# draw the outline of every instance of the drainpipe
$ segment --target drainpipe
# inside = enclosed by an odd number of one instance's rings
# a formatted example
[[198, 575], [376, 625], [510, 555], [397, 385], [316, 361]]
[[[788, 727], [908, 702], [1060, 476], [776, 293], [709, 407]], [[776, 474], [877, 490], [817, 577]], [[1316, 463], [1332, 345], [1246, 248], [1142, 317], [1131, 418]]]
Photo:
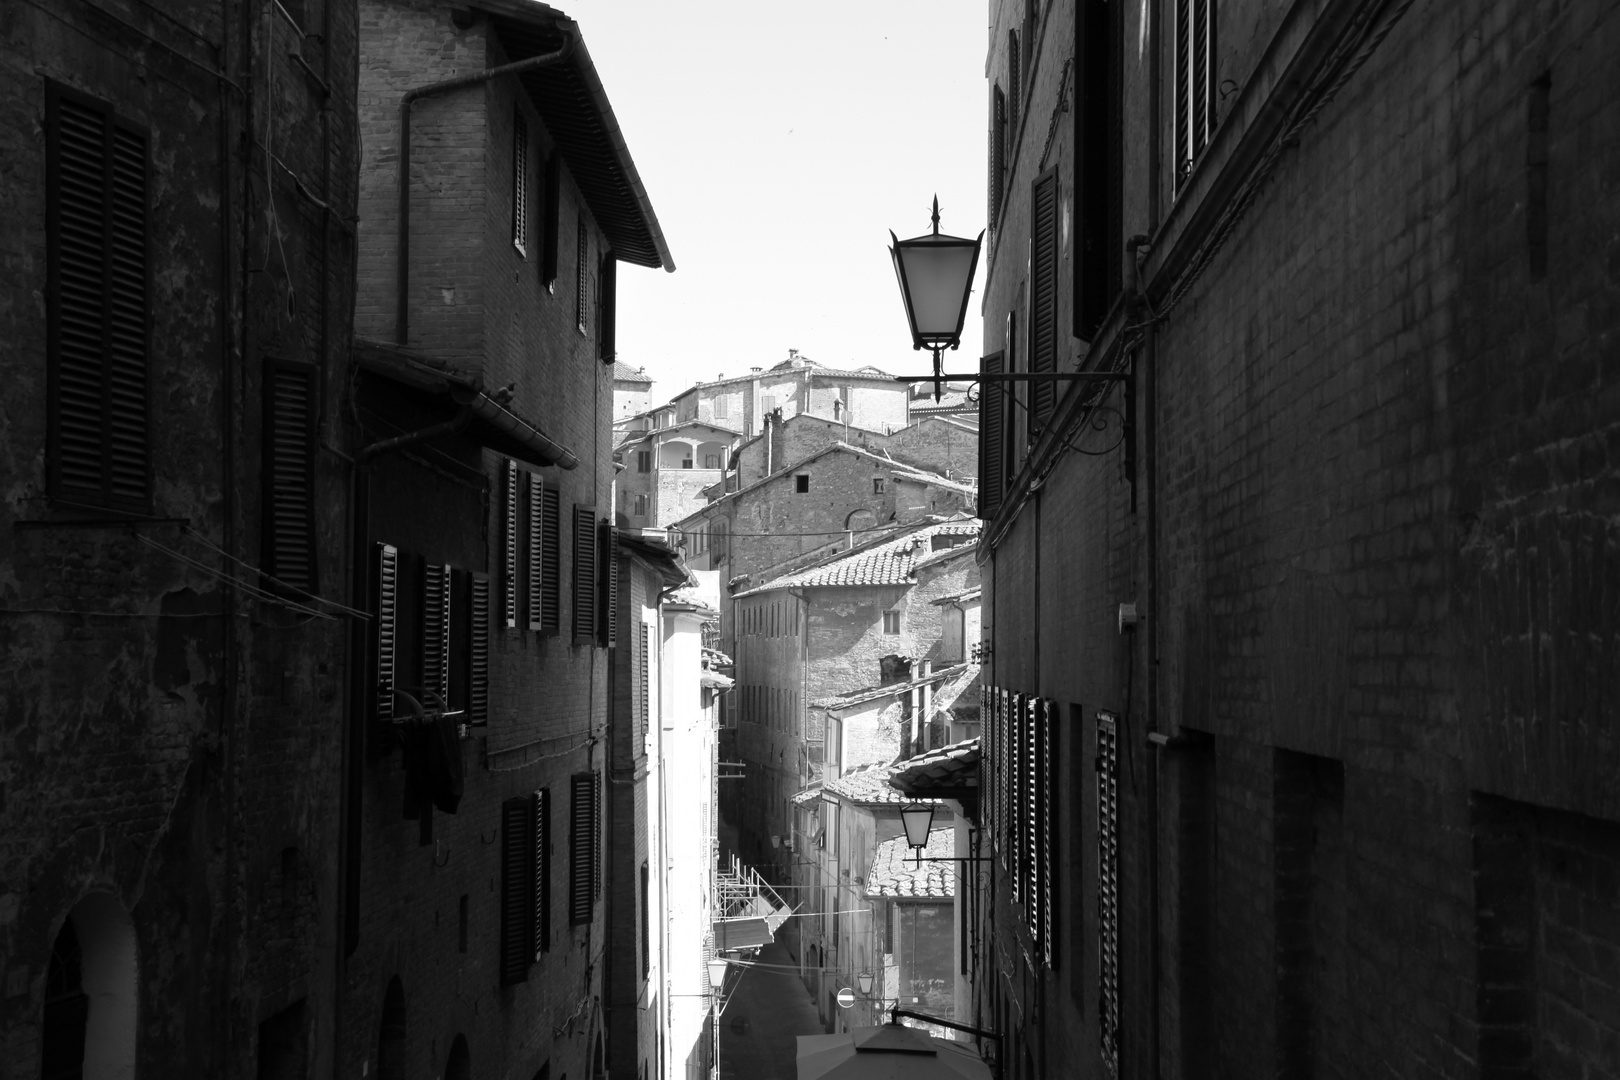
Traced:
[[575, 39], [570, 23], [560, 21], [553, 23], [563, 36], [562, 46], [555, 51], [467, 75], [425, 85], [406, 91], [400, 102], [400, 140], [398, 170], [398, 199], [396, 343], [402, 347], [408, 344], [409, 320], [408, 314], [410, 211], [411, 109], [416, 100], [487, 82], [504, 75], [519, 74], [562, 61], [571, 54]]

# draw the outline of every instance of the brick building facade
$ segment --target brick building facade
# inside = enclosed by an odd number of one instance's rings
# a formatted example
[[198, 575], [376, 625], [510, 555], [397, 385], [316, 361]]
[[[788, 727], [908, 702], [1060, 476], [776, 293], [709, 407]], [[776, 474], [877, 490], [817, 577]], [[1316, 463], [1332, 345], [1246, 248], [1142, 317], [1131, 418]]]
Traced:
[[1004, 1033], [1004, 1075], [1265, 1075], [1612, 1076], [1617, 985], [1620, 831], [1613, 710], [1598, 688], [1616, 674], [1614, 475], [1613, 258], [1616, 101], [1620, 20], [1611, 5], [1339, 1], [1275, 6], [1174, 0], [1134, 8], [1065, 1], [992, 4], [989, 241], [984, 292], [986, 370], [1119, 372], [1126, 380], [1019, 385], [1020, 409], [986, 382], [981, 500], [987, 700], [983, 852], [991, 855], [993, 909], [975, 957], [979, 1026]]
[[341, 3], [306, 6], [300, 26], [285, 8], [169, 1], [107, 9], [93, 5], [14, 5], [0, 19], [0, 140], [6, 209], [0, 216], [0, 325], [8, 380], [0, 439], [1, 578], [0, 667], [5, 672], [0, 777], [1, 1076], [280, 1076], [333, 1055], [338, 825], [343, 720], [345, 464], [316, 432], [339, 431], [353, 288], [355, 10]]

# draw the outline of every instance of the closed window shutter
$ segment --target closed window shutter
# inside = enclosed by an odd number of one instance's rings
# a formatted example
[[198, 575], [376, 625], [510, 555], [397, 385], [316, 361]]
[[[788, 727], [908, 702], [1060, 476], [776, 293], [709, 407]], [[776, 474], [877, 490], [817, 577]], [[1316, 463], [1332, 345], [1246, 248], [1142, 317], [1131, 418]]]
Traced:
[[528, 137], [526, 120], [519, 110], [514, 106], [512, 181], [513, 198], [512, 215], [512, 237], [514, 245], [520, 253], [526, 255], [528, 242], [528, 207], [529, 201], [528, 178]]
[[488, 723], [489, 690], [491, 618], [490, 605], [490, 581], [488, 575], [476, 573], [470, 576], [470, 622], [467, 643], [468, 696], [466, 722], [473, 724]]
[[149, 438], [149, 279], [147, 243], [148, 134], [118, 118], [109, 106], [47, 82], [47, 223], [48, 483], [54, 497], [134, 510], [149, 510], [151, 485]]
[[576, 322], [578, 331], [582, 333], [588, 332], [589, 324], [589, 292], [590, 278], [589, 255], [589, 236], [586, 221], [582, 213], [578, 218], [577, 227], [576, 262]]
[[601, 852], [602, 818], [601, 804], [602, 796], [602, 784], [601, 773], [592, 773], [592, 816], [591, 847], [592, 899], [600, 899], [602, 888], [601, 868], [602, 864]]
[[519, 497], [521, 478], [517, 462], [507, 458], [504, 467], [502, 490], [501, 617], [504, 628], [513, 629], [517, 628], [519, 585]]
[[1010, 137], [1015, 141], [1018, 133], [1018, 119], [1022, 101], [1021, 66], [1021, 54], [1018, 31], [1011, 29], [1008, 33], [1007, 46], [1008, 81], [1009, 88], [1008, 121]]
[[314, 514], [314, 474], [316, 418], [315, 369], [309, 365], [279, 360], [266, 360], [263, 371], [262, 564], [268, 587], [282, 586], [304, 593], [317, 592]]
[[1097, 920], [1099, 951], [1099, 1034], [1103, 1061], [1110, 1074], [1118, 1076], [1120, 1023], [1119, 974], [1119, 913], [1116, 720], [1112, 714], [1099, 712], [1097, 716], [1096, 738], [1098, 870], [1097, 874], [1098, 900]]
[[1006, 100], [1002, 88], [998, 85], [993, 88], [992, 118], [990, 138], [990, 174], [988, 181], [990, 201], [988, 258], [993, 258], [997, 248], [997, 243], [999, 215], [1004, 201], [1006, 158]]
[[604, 521], [599, 524], [598, 548], [600, 553], [600, 579], [601, 609], [598, 620], [599, 644], [604, 647], [616, 647], [617, 639], [618, 599], [617, 528]]
[[1056, 904], [1059, 888], [1057, 847], [1059, 838], [1057, 804], [1059, 750], [1059, 704], [1048, 700], [1042, 716], [1041, 743], [1042, 800], [1040, 818], [1042, 883], [1039, 937], [1047, 966], [1056, 969], [1058, 965]]
[[535, 632], [542, 628], [544, 601], [542, 585], [543, 519], [544, 484], [538, 476], [532, 473], [526, 473], [525, 560], [526, 589], [525, 602], [525, 628]]
[[612, 364], [616, 359], [616, 258], [612, 252], [604, 252], [601, 259], [599, 284], [600, 296], [597, 333], [599, 358], [602, 362]]
[[423, 689], [437, 695], [441, 701], [435, 703], [430, 699], [424, 703], [446, 707], [450, 697], [452, 573], [450, 566], [429, 564], [423, 570], [421, 625], [421, 664]]
[[980, 779], [980, 796], [984, 827], [993, 838], [996, 827], [995, 802], [997, 795], [997, 786], [995, 782], [995, 769], [1000, 751], [995, 738], [994, 705], [994, 688], [987, 685], [981, 685], [980, 698], [982, 723]]
[[593, 507], [574, 507], [573, 554], [573, 636], [575, 644], [593, 644], [596, 636], [597, 594], [597, 526]]
[[996, 713], [998, 728], [997, 742], [1001, 750], [998, 769], [998, 782], [999, 803], [997, 815], [999, 828], [996, 840], [1001, 850], [1004, 866], [1010, 865], [1012, 852], [1010, 824], [1009, 820], [1011, 804], [1009, 793], [1013, 775], [1011, 765], [1014, 755], [1011, 719], [1011, 696], [1008, 690], [1000, 689]]
[[1020, 718], [1023, 728], [1023, 768], [1021, 796], [1023, 849], [1022, 853], [1025, 891], [1026, 918], [1032, 933], [1036, 922], [1039, 894], [1036, 826], [1038, 818], [1038, 748], [1036, 744], [1036, 717], [1040, 699], [1026, 696]]
[[643, 622], [640, 627], [640, 645], [641, 651], [639, 661], [639, 701], [641, 713], [641, 733], [643, 740], [643, 747], [639, 750], [645, 753], [645, 740], [650, 732], [650, 671], [651, 627]]
[[[1057, 318], [1059, 226], [1057, 169], [1044, 171], [1032, 184], [1029, 284], [1029, 369], [1031, 373], [1056, 372], [1058, 347]], [[1057, 397], [1057, 383], [1052, 380], [1036, 380], [1032, 386], [1032, 434], [1046, 425]]]
[[1215, 25], [1215, 0], [1176, 0], [1174, 38], [1176, 53], [1175, 73], [1176, 87], [1174, 108], [1176, 159], [1176, 182], [1178, 190], [1207, 146], [1218, 120], [1214, 87]]
[[595, 870], [593, 864], [595, 848], [594, 826], [595, 812], [595, 773], [584, 773], [571, 776], [570, 803], [570, 891], [569, 918], [571, 926], [589, 923], [592, 919], [595, 890]]
[[1015, 694], [1012, 698], [1011, 719], [1011, 740], [1010, 829], [1009, 845], [1012, 850], [1011, 894], [1014, 903], [1023, 904], [1027, 902], [1024, 832], [1025, 753], [1024, 746], [1025, 727], [1023, 720], [1025, 709], [1025, 694]]
[[533, 944], [533, 957], [537, 962], [543, 952], [549, 951], [551, 935], [550, 920], [550, 810], [549, 789], [540, 789], [531, 796], [533, 818], [534, 856], [533, 892], [535, 937]]
[[501, 832], [500, 981], [503, 986], [525, 981], [530, 964], [534, 961], [535, 911], [533, 895], [535, 848], [533, 809], [529, 797], [515, 797], [503, 801], [501, 809]]
[[541, 283], [550, 289], [558, 277], [560, 242], [560, 218], [561, 158], [554, 152], [546, 161], [544, 183], [544, 219], [542, 224], [544, 233], [541, 256]]
[[390, 723], [394, 718], [393, 701], [396, 673], [399, 589], [398, 572], [399, 552], [394, 546], [379, 543], [376, 549], [374, 564], [375, 586], [377, 601], [374, 628], [375, 674], [373, 695], [375, 720]]
[[[977, 517], [986, 520], [993, 519], [999, 510], [1004, 494], [1006, 463], [1005, 458], [1004, 405], [1005, 383], [987, 380], [980, 383], [979, 420], [979, 475]], [[986, 374], [1001, 374], [1004, 369], [1002, 353], [995, 353], [981, 359], [982, 372]]]
[[542, 491], [540, 568], [541, 572], [541, 629], [556, 632], [560, 629], [560, 493], [555, 487], [545, 486]]

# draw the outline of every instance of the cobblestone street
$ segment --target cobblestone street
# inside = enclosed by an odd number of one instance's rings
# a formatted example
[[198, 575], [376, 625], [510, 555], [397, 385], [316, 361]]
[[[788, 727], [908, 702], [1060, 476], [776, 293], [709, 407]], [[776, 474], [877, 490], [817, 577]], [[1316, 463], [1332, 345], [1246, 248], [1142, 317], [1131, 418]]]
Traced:
[[814, 1005], [802, 981], [789, 969], [793, 959], [782, 945], [774, 942], [762, 948], [757, 961], [782, 968], [745, 968], [731, 994], [720, 1024], [720, 1056], [722, 1080], [793, 1080], [795, 1074], [796, 1036], [823, 1033]]

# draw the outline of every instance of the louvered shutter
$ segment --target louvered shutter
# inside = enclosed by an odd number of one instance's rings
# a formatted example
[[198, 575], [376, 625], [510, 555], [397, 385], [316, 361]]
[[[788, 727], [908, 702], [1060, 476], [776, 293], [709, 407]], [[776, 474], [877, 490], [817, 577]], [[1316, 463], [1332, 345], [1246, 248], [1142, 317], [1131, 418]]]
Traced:
[[570, 780], [570, 888], [569, 917], [571, 926], [588, 923], [592, 920], [595, 883], [593, 860], [595, 848], [594, 826], [595, 808], [595, 792], [594, 773], [573, 774]]
[[544, 484], [536, 474], [526, 473], [525, 559], [526, 590], [525, 603], [525, 625], [528, 630], [539, 631], [543, 626], [544, 597], [543, 586], [543, 560]]
[[1009, 790], [1012, 779], [1011, 762], [1014, 756], [1011, 738], [1010, 709], [1010, 692], [1004, 688], [999, 691], [996, 717], [998, 725], [997, 743], [1001, 750], [998, 767], [998, 827], [996, 841], [1001, 850], [1004, 866], [1010, 866], [1012, 861], [1012, 851], [1009, 813], [1011, 805]]
[[488, 575], [476, 573], [470, 575], [470, 622], [468, 630], [467, 653], [468, 691], [466, 723], [483, 724], [488, 721], [491, 629], [490, 581]]
[[47, 222], [48, 484], [55, 497], [138, 511], [150, 510], [149, 390], [148, 139], [146, 132], [118, 118], [107, 105], [47, 81]]
[[541, 630], [560, 631], [560, 492], [554, 487], [546, 485], [542, 493], [541, 534]]
[[988, 258], [993, 258], [998, 249], [997, 245], [999, 216], [1003, 205], [1006, 179], [1006, 142], [1007, 138], [1006, 101], [1002, 88], [998, 85], [993, 88], [989, 190], [991, 203], [989, 249]]
[[448, 703], [450, 694], [452, 574], [450, 566], [429, 564], [423, 568], [421, 621], [420, 619], [422, 687], [438, 696], [442, 703]]
[[574, 509], [573, 552], [573, 636], [575, 644], [593, 644], [595, 640], [598, 599], [597, 590], [597, 527], [594, 509], [576, 505]]
[[1096, 735], [1098, 871], [1099, 1007], [1099, 1033], [1103, 1063], [1110, 1075], [1118, 1076], [1120, 1023], [1118, 922], [1119, 912], [1117, 791], [1117, 742], [1116, 719], [1111, 713], [1098, 712]]
[[[1059, 248], [1058, 175], [1055, 167], [1042, 173], [1032, 184], [1029, 284], [1029, 369], [1031, 373], [1051, 373], [1057, 371], [1058, 333], [1058, 252]], [[1031, 388], [1032, 406], [1031, 437], [1047, 424], [1057, 397], [1057, 383], [1052, 380], [1035, 380]]]
[[600, 899], [602, 888], [601, 868], [602, 864], [601, 851], [602, 829], [602, 778], [600, 773], [592, 773], [592, 812], [591, 853], [592, 891], [593, 899]]
[[533, 958], [538, 962], [543, 952], [550, 951], [550, 810], [549, 789], [540, 789], [531, 796], [533, 820], [534, 854], [533, 893], [535, 937], [533, 943]]
[[517, 628], [519, 585], [519, 498], [521, 478], [517, 463], [511, 459], [505, 459], [502, 486], [502, 549], [500, 591], [501, 624], [508, 629]]
[[1215, 20], [1215, 0], [1175, 0], [1175, 99], [1174, 103], [1176, 182], [1178, 188], [1190, 173], [1192, 166], [1205, 150], [1218, 120], [1214, 90]]
[[512, 240], [519, 253], [526, 255], [528, 244], [528, 209], [530, 197], [528, 187], [528, 144], [526, 120], [518, 107], [514, 106], [512, 162], [512, 188], [513, 194], [512, 217]]
[[640, 626], [639, 690], [640, 719], [641, 723], [640, 732], [643, 742], [637, 752], [646, 753], [645, 741], [651, 730], [650, 680], [651, 627], [643, 622]]
[[503, 986], [525, 981], [530, 964], [534, 961], [535, 913], [533, 892], [535, 849], [534, 812], [529, 798], [515, 797], [503, 801], [501, 809], [501, 834], [500, 981]]
[[394, 719], [393, 694], [396, 679], [398, 596], [398, 550], [389, 544], [377, 544], [374, 560], [376, 607], [374, 631], [375, 672], [373, 697], [375, 719], [380, 722], [390, 722]]
[[995, 741], [994, 706], [994, 688], [981, 683], [980, 692], [981, 740], [980, 769], [980, 796], [983, 824], [990, 836], [994, 837], [996, 827], [995, 804], [997, 789], [994, 778], [999, 749]]
[[544, 182], [544, 203], [543, 238], [541, 264], [541, 282], [549, 289], [553, 286], [558, 276], [560, 241], [560, 221], [561, 157], [554, 152], [546, 162]]
[[588, 227], [582, 211], [577, 222], [576, 267], [576, 319], [577, 329], [582, 333], [589, 333], [589, 290], [590, 286], [589, 241]]
[[601, 608], [598, 618], [599, 644], [604, 647], [613, 648], [617, 643], [618, 597], [618, 568], [617, 551], [618, 529], [604, 521], [599, 524], [598, 538]]
[[1038, 756], [1036, 716], [1040, 705], [1040, 698], [1026, 697], [1021, 718], [1024, 730], [1023, 739], [1023, 785], [1020, 798], [1023, 820], [1022, 833], [1026, 915], [1033, 934], [1038, 903], [1038, 877], [1036, 825], [1038, 818]]
[[[1021, 62], [1021, 54], [1018, 31], [1009, 29], [1007, 43], [1008, 87], [1008, 126], [1010, 139], [1017, 141], [1019, 116], [1022, 103]], [[1010, 143], [1009, 150], [1014, 149]]]
[[[986, 520], [993, 519], [999, 510], [1004, 494], [1006, 466], [1004, 425], [1006, 384], [987, 380], [980, 383], [979, 418], [979, 475], [977, 517]], [[1001, 374], [1004, 369], [1002, 353], [995, 353], [981, 359], [981, 368], [984, 374]]]
[[1174, 154], [1175, 181], [1178, 188], [1189, 171], [1192, 159], [1190, 113], [1192, 73], [1192, 0], [1174, 0], [1175, 6], [1174, 40], [1175, 46]]
[[285, 587], [303, 593], [317, 592], [314, 496], [315, 433], [317, 428], [315, 369], [310, 365], [269, 358], [263, 366], [261, 504], [262, 530], [261, 563], [268, 588]]
[[1058, 703], [1048, 701], [1043, 718], [1041, 749], [1042, 758], [1041, 845], [1042, 888], [1040, 910], [1040, 939], [1046, 965], [1055, 970], [1058, 965], [1056, 904], [1060, 887], [1058, 876], [1058, 778], [1060, 715]]
[[599, 281], [600, 298], [597, 334], [599, 359], [606, 364], [614, 363], [616, 354], [616, 272], [617, 260], [612, 251], [604, 253], [601, 259]]
[[1010, 718], [1010, 786], [1008, 803], [1009, 809], [1009, 847], [1011, 851], [1011, 896], [1014, 904], [1023, 904], [1025, 897], [1025, 875], [1023, 829], [1024, 822], [1022, 796], [1024, 780], [1023, 728], [1024, 694], [1014, 694], [1011, 701]]

